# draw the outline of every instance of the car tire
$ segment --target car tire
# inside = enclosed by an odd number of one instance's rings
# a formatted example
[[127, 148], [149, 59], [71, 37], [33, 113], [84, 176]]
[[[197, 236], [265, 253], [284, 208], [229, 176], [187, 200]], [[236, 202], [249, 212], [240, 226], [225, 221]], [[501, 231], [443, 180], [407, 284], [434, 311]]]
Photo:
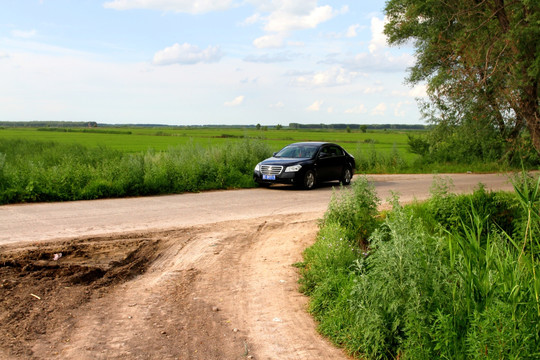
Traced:
[[302, 185], [304, 189], [309, 190], [314, 188], [317, 182], [315, 172], [312, 170], [307, 170], [304, 175]]
[[343, 186], [347, 186], [350, 185], [353, 175], [352, 171], [350, 167], [346, 167], [343, 172], [342, 179], [341, 177], [340, 181]]

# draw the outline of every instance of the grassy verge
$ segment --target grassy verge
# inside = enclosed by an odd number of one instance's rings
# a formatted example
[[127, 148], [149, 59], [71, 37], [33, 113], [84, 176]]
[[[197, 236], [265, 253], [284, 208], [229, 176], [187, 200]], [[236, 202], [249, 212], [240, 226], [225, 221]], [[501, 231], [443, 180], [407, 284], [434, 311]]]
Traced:
[[304, 263], [300, 264], [302, 289], [310, 298], [310, 310], [319, 322], [319, 331], [357, 357], [371, 359], [431, 359], [436, 358], [459, 359], [480, 358], [485, 359], [540, 358], [540, 268], [539, 264], [540, 238], [540, 183], [524, 179], [516, 184], [516, 193], [491, 193], [480, 186], [472, 195], [456, 195], [449, 193], [444, 183], [439, 181], [435, 185], [431, 199], [424, 203], [401, 207], [395, 200], [393, 210], [379, 215], [374, 209], [379, 200], [365, 178], [354, 184], [350, 195], [334, 196], [321, 224], [317, 242], [304, 252]]
[[249, 187], [253, 186], [252, 173], [254, 166], [262, 159], [272, 154], [271, 150], [262, 142], [249, 140], [225, 143], [220, 146], [208, 148], [192, 144], [169, 148], [166, 152], [149, 151], [137, 153], [127, 153], [103, 147], [86, 147], [78, 145], [21, 140], [5, 140], [0, 143], [0, 204], [40, 201], [58, 201], [161, 194], [218, 189]]

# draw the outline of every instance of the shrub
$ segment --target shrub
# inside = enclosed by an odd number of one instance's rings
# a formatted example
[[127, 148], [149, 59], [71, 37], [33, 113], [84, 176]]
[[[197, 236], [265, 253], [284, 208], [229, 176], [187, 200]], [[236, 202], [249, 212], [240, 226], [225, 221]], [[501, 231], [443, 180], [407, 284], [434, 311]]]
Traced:
[[434, 187], [432, 198], [425, 203], [402, 207], [395, 201], [393, 210], [385, 214], [384, 222], [376, 223], [369, 200], [358, 213], [369, 214], [376, 226], [368, 240], [368, 248], [361, 251], [356, 242], [343, 241], [354, 234], [360, 226], [354, 216], [348, 217], [356, 193], [352, 191], [338, 203], [334, 198], [325, 216], [316, 243], [305, 251], [301, 282], [302, 288], [310, 297], [310, 310], [319, 322], [319, 331], [360, 358], [375, 359], [430, 359], [434, 358], [467, 359], [538, 358], [540, 354], [540, 267], [538, 256], [540, 228], [540, 180], [516, 182], [516, 194], [487, 192], [481, 185], [470, 195], [453, 195], [447, 182], [437, 180]]
[[407, 135], [408, 139], [408, 141], [409, 151], [416, 154], [423, 156], [427, 154], [429, 150], [429, 142], [427, 141], [423, 138], [419, 136], [418, 137], [411, 135]]
[[377, 225], [377, 221], [375, 217], [380, 200], [377, 196], [375, 190], [374, 185], [368, 182], [367, 178], [364, 176], [356, 179], [351, 185], [351, 191], [346, 191], [342, 188], [338, 191], [334, 191], [327, 210], [322, 220], [321, 225], [323, 227], [328, 224], [337, 224], [346, 230], [346, 237], [351, 240], [360, 243], [365, 243]]
[[435, 177], [431, 190], [431, 197], [426, 203], [428, 213], [425, 214], [424, 221], [429, 221], [448, 231], [461, 231], [461, 224], [462, 220], [469, 218], [471, 205], [481, 218], [486, 218], [490, 225], [486, 227], [486, 231], [494, 229], [501, 229], [509, 233], [513, 233], [515, 225], [514, 219], [520, 214], [518, 201], [513, 194], [505, 192], [488, 192], [483, 184], [479, 183], [473, 191], [472, 195], [457, 195], [451, 192], [453, 185], [450, 178]]

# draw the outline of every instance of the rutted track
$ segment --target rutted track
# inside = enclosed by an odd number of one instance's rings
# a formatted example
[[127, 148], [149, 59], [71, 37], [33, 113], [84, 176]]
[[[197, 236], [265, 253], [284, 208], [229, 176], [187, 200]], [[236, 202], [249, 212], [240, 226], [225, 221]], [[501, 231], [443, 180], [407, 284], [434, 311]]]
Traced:
[[[287, 188], [241, 190], [149, 198], [67, 203], [5, 206], [0, 209], [0, 260], [0, 358], [12, 359], [242, 359], [250, 356], [256, 359], [338, 359], [347, 357], [315, 333], [316, 324], [305, 310], [307, 299], [297, 292], [297, 271], [290, 265], [301, 260], [301, 251], [313, 242], [317, 231], [317, 220], [326, 208], [332, 192], [329, 186], [309, 192], [298, 191]], [[380, 195], [384, 199], [391, 190], [400, 192], [404, 200], [426, 198], [432, 176], [401, 175], [373, 177]], [[456, 191], [470, 191], [480, 180], [490, 188], [511, 188], [505, 177], [482, 175], [462, 175], [453, 177]], [[54, 261], [54, 255], [60, 253], [62, 257]]]

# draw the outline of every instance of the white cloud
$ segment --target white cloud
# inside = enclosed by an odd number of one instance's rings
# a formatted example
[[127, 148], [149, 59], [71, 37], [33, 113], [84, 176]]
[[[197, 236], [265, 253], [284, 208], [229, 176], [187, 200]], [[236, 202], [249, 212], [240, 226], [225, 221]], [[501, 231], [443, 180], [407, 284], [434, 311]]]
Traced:
[[346, 110], [345, 111], [346, 114], [362, 114], [367, 113], [367, 110], [364, 104], [361, 104], [357, 106]]
[[380, 103], [371, 111], [371, 115], [377, 116], [381, 115], [385, 115], [385, 113], [387, 109], [387, 105], [384, 103]]
[[374, 16], [371, 20], [371, 26], [372, 38], [369, 45], [369, 51], [373, 54], [388, 46], [386, 36], [383, 32], [384, 31], [384, 27], [387, 21], [387, 18], [380, 19]]
[[323, 103], [323, 101], [316, 100], [313, 104], [312, 104], [305, 109], [308, 111], [316, 112], [320, 111], [321, 107]]
[[[258, 12], [244, 20], [244, 24], [252, 24], [258, 22], [264, 23], [263, 29], [267, 34], [256, 39], [253, 43], [256, 47], [263, 48], [284, 46], [284, 39], [289, 36], [292, 32], [297, 30], [312, 29], [340, 14], [346, 13], [349, 9], [345, 6], [338, 10], [328, 5], [320, 6], [317, 5], [317, 0], [305, 0], [301, 1], [293, 0], [276, 0], [272, 1], [264, 0], [246, 0], [258, 8]], [[294, 45], [294, 43], [286, 43], [289, 45]]]
[[284, 52], [272, 54], [268, 53], [259, 55], [249, 55], [244, 58], [244, 61], [258, 63], [275, 63], [286, 62], [291, 61], [294, 54]]
[[241, 84], [257, 84], [259, 80], [259, 78], [257, 77], [252, 77], [254, 78], [248, 77], [245, 78], [241, 80], [240, 81]]
[[428, 96], [427, 91], [427, 86], [424, 84], [419, 84], [421, 85], [417, 85], [411, 89], [406, 91], [393, 91], [391, 95], [415, 98], [427, 97]]
[[2, 52], [0, 52], [0, 59], [6, 59], [10, 57], [8, 53]]
[[197, 46], [186, 43], [181, 45], [177, 43], [172, 46], [159, 51], [154, 55], [153, 62], [154, 65], [188, 64], [194, 64], [202, 62], [207, 63], [217, 62], [221, 59], [223, 55], [219, 47], [215, 46], [211, 46], [204, 50], [202, 50]]
[[[322, 63], [329, 64], [339, 64], [351, 70], [360, 70], [364, 72], [382, 72], [386, 73], [395, 72], [401, 72], [414, 65], [416, 58], [409, 52], [402, 53], [396, 55], [396, 51], [391, 50], [387, 43], [387, 39], [383, 32], [387, 20], [386, 18], [380, 19], [376, 17], [371, 17], [371, 38], [368, 47], [368, 51], [361, 52], [354, 55], [347, 55], [342, 58], [340, 52], [331, 53]], [[339, 38], [355, 36], [357, 30], [361, 27], [358, 23], [349, 27], [346, 33], [337, 34], [333, 33], [329, 34], [330, 37]]]
[[357, 29], [361, 26], [359, 25], [360, 24], [350, 25], [345, 35], [348, 38], [352, 38], [357, 36]]
[[424, 84], [419, 84], [421, 85], [417, 85], [410, 90], [408, 94], [410, 96], [415, 98], [422, 97], [427, 97], [427, 86]]
[[375, 87], [368, 87], [363, 90], [363, 93], [366, 94], [382, 93], [384, 91], [384, 87], [382, 86], [377, 86]]
[[395, 104], [392, 105], [392, 106], [394, 110], [394, 115], [397, 117], [403, 117], [406, 115], [406, 111], [403, 108], [404, 105], [409, 105], [412, 103], [409, 101], [402, 101]]
[[334, 67], [324, 71], [313, 74], [298, 76], [294, 81], [295, 84], [301, 86], [330, 86], [343, 85], [351, 83], [359, 74], [359, 73], [352, 71], [348, 71], [343, 68], [339, 67]]
[[294, 30], [309, 29], [315, 28], [320, 24], [329, 20], [337, 15], [337, 12], [330, 6], [326, 5], [326, 6], [315, 7], [306, 14], [297, 14], [290, 12], [285, 9], [276, 11], [270, 14], [267, 19], [267, 23], [264, 29], [270, 32], [289, 32]]
[[278, 11], [283, 11], [294, 14], [303, 14], [307, 13], [311, 10], [317, 6], [318, 0], [304, 0], [300, 1], [296, 0], [271, 0], [273, 1], [265, 0], [246, 0], [255, 6], [261, 12], [270, 13]]
[[261, 17], [260, 13], [255, 13], [244, 20], [240, 25], [243, 26], [247, 26], [252, 25], [260, 21], [261, 21]]
[[231, 101], [227, 102], [224, 103], [225, 106], [229, 107], [233, 107], [241, 105], [243, 102], [245, 97], [242, 95], [237, 97]]
[[[367, 72], [402, 72], [407, 68], [414, 65], [415, 59], [413, 55], [405, 53], [398, 56], [394, 56], [388, 52], [384, 53], [378, 51], [375, 53], [360, 53], [351, 58], [346, 59], [342, 61], [342, 64], [348, 68], [355, 69], [361, 69]], [[338, 62], [334, 60], [333, 63]]]
[[232, 6], [232, 0], [112, 0], [103, 4], [103, 7], [118, 10], [141, 9], [149, 9], [161, 11], [167, 11], [197, 14], [225, 10]]
[[285, 106], [285, 104], [281, 101], [278, 102], [274, 104], [272, 104], [268, 107], [273, 108], [284, 108]]
[[253, 41], [253, 45], [258, 48], [278, 48], [283, 47], [284, 41], [284, 35], [282, 34], [275, 34], [273, 35], [266, 35], [258, 38]]
[[11, 33], [12, 36], [18, 38], [22, 38], [26, 39], [34, 37], [37, 35], [37, 31], [35, 30], [12, 30]]
[[287, 44], [288, 46], [295, 47], [304, 47], [305, 45], [305, 43], [300, 41], [288, 41]]

